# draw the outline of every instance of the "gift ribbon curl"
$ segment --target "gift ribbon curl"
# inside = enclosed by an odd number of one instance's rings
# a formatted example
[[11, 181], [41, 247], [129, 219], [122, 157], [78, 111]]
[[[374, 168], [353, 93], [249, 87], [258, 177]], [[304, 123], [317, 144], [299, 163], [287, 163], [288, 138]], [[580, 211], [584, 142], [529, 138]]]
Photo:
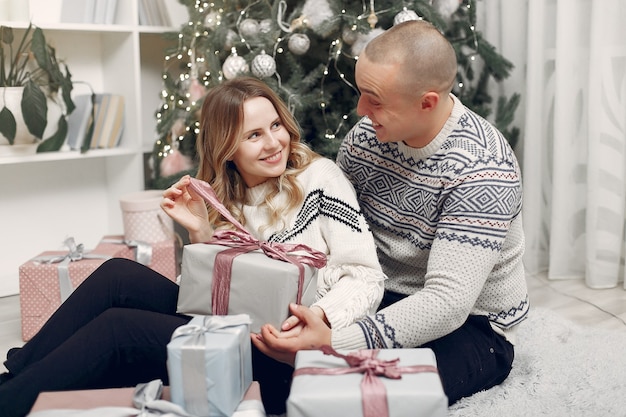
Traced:
[[329, 346], [321, 346], [322, 352], [326, 355], [331, 355], [345, 360], [349, 367], [345, 368], [323, 368], [311, 367], [299, 368], [294, 371], [294, 377], [301, 375], [341, 375], [355, 373], [364, 373], [360, 386], [362, 399], [363, 417], [389, 417], [386, 389], [379, 376], [394, 379], [401, 379], [404, 373], [438, 372], [437, 367], [432, 365], [426, 365], [398, 366], [400, 359], [384, 360], [376, 358], [379, 353], [378, 349], [354, 351], [344, 355], [339, 353]]
[[299, 272], [298, 289], [296, 303], [301, 304], [303, 283], [305, 274], [304, 265], [309, 265], [319, 269], [326, 265], [326, 255], [303, 244], [293, 244], [262, 241], [256, 238], [247, 231], [241, 223], [237, 221], [221, 202], [210, 185], [206, 182], [192, 177], [189, 186], [193, 190], [230, 222], [234, 225], [237, 230], [217, 230], [210, 241], [205, 243], [228, 246], [232, 248], [220, 252], [216, 257], [214, 265], [214, 272], [212, 286], [212, 313], [216, 315], [226, 315], [228, 311], [229, 295], [233, 261], [236, 256], [259, 249], [268, 257], [290, 263], [298, 267]]

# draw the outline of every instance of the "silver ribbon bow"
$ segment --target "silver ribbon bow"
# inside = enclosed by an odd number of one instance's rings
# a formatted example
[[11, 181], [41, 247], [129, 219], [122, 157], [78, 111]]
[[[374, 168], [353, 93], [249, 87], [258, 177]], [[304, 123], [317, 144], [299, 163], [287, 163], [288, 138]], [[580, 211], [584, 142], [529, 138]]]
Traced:
[[101, 243], [121, 244], [125, 245], [133, 249], [135, 256], [135, 260], [139, 263], [143, 265], [149, 266], [152, 261], [152, 247], [149, 243], [141, 241], [136, 240], [116, 239], [103, 239]]
[[68, 253], [60, 255], [46, 255], [37, 257], [32, 260], [35, 262], [45, 264], [49, 264], [58, 263], [58, 276], [61, 299], [62, 304], [71, 294], [74, 290], [74, 288], [69, 275], [69, 263], [79, 261], [85, 259], [110, 259], [111, 257], [107, 255], [92, 254], [84, 251], [84, 247], [83, 244], [76, 244], [73, 237], [67, 237], [63, 244], [68, 247]]

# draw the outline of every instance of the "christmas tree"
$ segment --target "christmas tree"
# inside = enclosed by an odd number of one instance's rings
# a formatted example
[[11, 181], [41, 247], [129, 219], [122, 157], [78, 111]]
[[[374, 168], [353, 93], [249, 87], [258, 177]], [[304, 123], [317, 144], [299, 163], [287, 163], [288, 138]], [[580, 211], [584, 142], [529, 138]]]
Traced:
[[509, 98], [500, 96], [495, 104], [489, 91], [490, 84], [507, 78], [513, 66], [490, 45], [476, 28], [476, 9], [474, 0], [364, 0], [360, 1], [322, 0], [178, 0], [188, 8], [189, 22], [182, 26], [179, 33], [166, 34], [176, 46], [166, 52], [163, 78], [162, 105], [156, 114], [159, 138], [155, 143], [152, 158], [153, 177], [151, 183], [152, 188], [166, 188], [184, 173], [195, 174], [195, 142], [198, 129], [198, 115], [204, 96], [209, 89], [225, 80], [244, 74], [261, 78], [285, 100], [301, 125], [304, 139], [315, 151], [334, 159], [342, 138], [359, 117], [355, 113], [358, 94], [354, 81], [354, 67], [356, 59], [369, 40], [393, 25], [408, 20], [425, 19], [440, 29], [453, 45], [457, 54], [459, 69], [454, 93], [469, 107], [495, 124], [514, 146], [520, 131], [511, 125], [520, 97], [516, 94]]

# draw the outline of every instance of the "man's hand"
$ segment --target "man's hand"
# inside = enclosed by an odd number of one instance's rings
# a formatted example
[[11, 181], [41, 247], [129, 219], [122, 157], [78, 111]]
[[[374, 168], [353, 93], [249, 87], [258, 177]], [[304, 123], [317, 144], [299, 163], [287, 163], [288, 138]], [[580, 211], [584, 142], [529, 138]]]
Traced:
[[289, 307], [292, 314], [299, 319], [299, 323], [302, 327], [296, 336], [288, 337], [284, 337], [279, 330], [269, 324], [262, 326], [261, 333], [251, 335], [252, 342], [260, 351], [277, 360], [294, 366], [295, 356], [298, 350], [308, 350], [319, 349], [322, 345], [331, 345], [331, 330], [321, 317], [306, 306], [298, 305], [292, 303]]

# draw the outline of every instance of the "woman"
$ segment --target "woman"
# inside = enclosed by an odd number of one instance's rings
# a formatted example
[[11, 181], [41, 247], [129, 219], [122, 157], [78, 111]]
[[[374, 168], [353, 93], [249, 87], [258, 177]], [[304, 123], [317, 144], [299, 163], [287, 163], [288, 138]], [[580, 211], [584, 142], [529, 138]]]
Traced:
[[[382, 298], [384, 276], [378, 262], [372, 236], [362, 215], [351, 186], [333, 162], [320, 157], [301, 142], [297, 123], [277, 95], [260, 80], [243, 77], [228, 81], [211, 89], [205, 99], [201, 115], [202, 125], [198, 143], [200, 162], [198, 178], [210, 183], [225, 206], [258, 239], [274, 242], [301, 243], [328, 254], [327, 266], [318, 272], [318, 299], [311, 307], [313, 312], [332, 328], [341, 328], [374, 311]], [[166, 346], [174, 329], [189, 322], [190, 317], [176, 313], [178, 286], [150, 269], [129, 260], [115, 259], [106, 262], [81, 284], [33, 338], [20, 349], [11, 349], [4, 364], [9, 371], [0, 385], [0, 416], [20, 416], [27, 413], [39, 392], [46, 391], [128, 386], [158, 378], [167, 383]], [[176, 221], [188, 230], [191, 243], [204, 242], [210, 239], [215, 228], [231, 227], [218, 213], [208, 210], [201, 198], [188, 188], [190, 177], [184, 177], [164, 192], [162, 207]], [[260, 382], [264, 404], [269, 415], [284, 413], [292, 371], [290, 366], [276, 361], [253, 349], [253, 378]], [[292, 316], [281, 327], [287, 336], [301, 330], [297, 318]]]

